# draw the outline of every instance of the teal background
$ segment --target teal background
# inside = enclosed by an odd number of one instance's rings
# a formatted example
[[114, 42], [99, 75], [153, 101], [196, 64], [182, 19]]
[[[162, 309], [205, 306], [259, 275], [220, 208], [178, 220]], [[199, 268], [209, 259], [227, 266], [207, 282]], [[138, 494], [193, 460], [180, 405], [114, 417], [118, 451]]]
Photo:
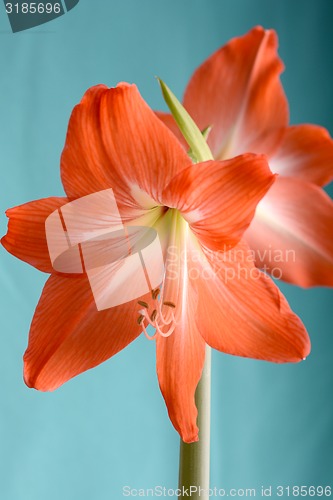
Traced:
[[[280, 38], [280, 53], [287, 67], [283, 80], [290, 103], [292, 123], [310, 122], [321, 123], [333, 133], [333, 76], [332, 57], [333, 35], [333, 3], [328, 0], [130, 0], [82, 0], [74, 10], [50, 23], [25, 32], [12, 35], [4, 8], [0, 4], [0, 166], [1, 172], [0, 233], [6, 233], [5, 209], [30, 200], [63, 193], [59, 177], [59, 159], [71, 110], [89, 86], [99, 83], [114, 85], [119, 81], [135, 82], [150, 105], [155, 108], [164, 108], [155, 75], [162, 77], [180, 97], [192, 72], [207, 56], [230, 38], [244, 33], [255, 24], [276, 28]], [[178, 436], [170, 424], [156, 378], [154, 344], [140, 338], [113, 359], [71, 381], [54, 393], [39, 393], [25, 387], [22, 378], [22, 355], [25, 349], [30, 322], [46, 276], [8, 254], [0, 247], [1, 312], [0, 319], [1, 350], [0, 355], [0, 500], [117, 500], [122, 498], [122, 487], [146, 488], [158, 485], [176, 488], [178, 468]], [[306, 325], [312, 340], [312, 355], [302, 364], [281, 366], [213, 353], [212, 448], [211, 485], [223, 488], [257, 488], [281, 485], [332, 485], [333, 479], [333, 380], [332, 291], [321, 289], [303, 290], [283, 284], [282, 289]]]

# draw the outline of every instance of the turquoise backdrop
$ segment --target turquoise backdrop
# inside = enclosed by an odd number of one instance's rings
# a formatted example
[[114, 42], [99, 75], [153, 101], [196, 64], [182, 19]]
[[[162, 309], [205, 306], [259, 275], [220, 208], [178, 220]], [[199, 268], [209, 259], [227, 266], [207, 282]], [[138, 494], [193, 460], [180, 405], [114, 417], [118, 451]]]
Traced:
[[[333, 132], [333, 2], [329, 0], [101, 0], [82, 0], [72, 11], [45, 25], [12, 35], [3, 4], [0, 4], [0, 167], [1, 171], [0, 234], [6, 233], [5, 209], [30, 200], [63, 193], [59, 177], [59, 159], [71, 110], [89, 86], [102, 82], [112, 87], [119, 81], [135, 82], [146, 100], [155, 108], [164, 108], [155, 75], [162, 77], [180, 97], [191, 73], [207, 56], [230, 38], [244, 33], [257, 23], [277, 30], [280, 38], [280, 53], [286, 65], [283, 81], [290, 102], [292, 123], [312, 122], [321, 124]], [[170, 424], [156, 378], [154, 344], [141, 337], [113, 359], [71, 381], [54, 393], [39, 393], [26, 387], [22, 379], [22, 356], [26, 346], [30, 322], [46, 276], [0, 249], [1, 310], [0, 395], [0, 500], [121, 500], [125, 484], [134, 488], [176, 487], [178, 468], [178, 436]], [[283, 284], [282, 289], [307, 327], [312, 339], [312, 355], [302, 364], [281, 366], [213, 353], [212, 449], [211, 484], [219, 488], [257, 488], [282, 485], [333, 486], [333, 378], [332, 291], [322, 289], [304, 290]]]

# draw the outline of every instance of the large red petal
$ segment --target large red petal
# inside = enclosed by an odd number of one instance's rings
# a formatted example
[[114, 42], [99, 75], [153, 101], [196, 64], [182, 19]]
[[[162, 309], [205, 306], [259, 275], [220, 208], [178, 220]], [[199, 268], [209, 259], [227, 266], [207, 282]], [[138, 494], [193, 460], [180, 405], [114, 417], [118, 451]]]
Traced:
[[283, 65], [277, 54], [277, 37], [274, 31], [256, 27], [242, 37], [235, 38], [208, 58], [194, 73], [185, 92], [184, 105], [202, 131], [208, 126], [212, 126], [208, 142], [216, 159], [223, 159], [247, 152], [271, 154], [281, 140], [284, 129], [288, 123], [288, 106], [279, 77], [283, 69]]
[[[195, 322], [196, 306], [195, 296], [188, 294], [188, 274], [186, 254], [188, 246], [191, 242], [189, 233], [186, 229], [186, 224], [175, 211], [171, 214], [169, 210], [163, 222], [165, 226], [172, 226], [168, 239], [165, 263], [165, 275], [161, 297], [162, 302], [167, 301], [173, 302], [176, 306], [174, 310], [175, 329], [170, 336], [164, 337], [157, 331], [156, 339], [157, 357], [157, 371], [160, 387], [166, 403], [171, 421], [183, 440], [187, 442], [193, 442], [198, 440], [197, 415], [197, 409], [195, 403], [195, 391], [201, 375], [205, 356], [205, 344], [199, 333]], [[166, 328], [159, 319], [159, 326], [164, 333], [169, 330], [169, 324]], [[170, 320], [169, 311], [162, 310], [166, 321]], [[167, 218], [171, 215], [171, 221]]]
[[195, 402], [195, 390], [200, 379], [203, 367], [205, 355], [205, 343], [199, 333], [194, 319], [196, 312], [193, 303], [186, 303], [186, 312], [182, 318], [181, 323], [169, 337], [165, 338], [158, 335], [156, 340], [157, 356], [157, 371], [160, 387], [167, 406], [170, 419], [184, 442], [190, 443], [198, 440], [198, 428], [196, 423], [197, 417], [197, 410]]
[[135, 209], [139, 207], [150, 208], [158, 202], [161, 192], [174, 175], [191, 163], [185, 152], [168, 128], [159, 120], [141, 97], [135, 85], [120, 84], [115, 88], [109, 89], [102, 85], [91, 88], [85, 95], [80, 104], [74, 108], [69, 124], [66, 142], [61, 161], [61, 173], [65, 191], [71, 199], [109, 188], [113, 189], [120, 209], [125, 207]]
[[246, 154], [224, 162], [212, 161], [195, 164], [181, 172], [178, 176], [173, 179], [163, 194], [163, 200], [166, 205], [178, 209], [189, 223], [192, 230], [203, 244], [214, 250], [221, 250], [237, 244], [253, 218], [257, 204], [269, 189], [275, 179], [269, 168], [265, 156]]
[[301, 360], [309, 354], [310, 348], [310, 342], [306, 331], [301, 321], [291, 310], [286, 300], [277, 287], [270, 278], [254, 266], [252, 254], [246, 244], [242, 243], [228, 252], [222, 253], [205, 252], [205, 257], [197, 258], [192, 267], [190, 286], [197, 295], [197, 325], [202, 336], [210, 346], [223, 352], [230, 354], [275, 362], [296, 362]]
[[294, 284], [305, 287], [314, 286], [333, 286], [333, 202], [323, 190], [313, 184], [297, 179], [280, 176], [258, 206], [256, 215], [245, 235], [245, 237], [255, 252], [257, 266], [263, 268], [274, 276]]
[[67, 198], [63, 198], [51, 197], [30, 202], [7, 210], [6, 214], [9, 218], [7, 234], [1, 239], [1, 243], [6, 249], [9, 252], [18, 258], [30, 264], [40, 270], [49, 273], [53, 271], [47, 245], [45, 227], [45, 221], [50, 214], [69, 201]]
[[332, 181], [333, 177], [333, 141], [326, 129], [315, 125], [296, 125], [288, 128], [281, 144], [274, 156], [270, 160], [270, 165], [273, 171], [285, 176], [296, 177], [313, 183], [322, 186]]
[[[24, 356], [24, 375], [27, 385], [43, 391], [49, 391], [55, 389], [73, 377], [103, 362], [125, 347], [139, 335], [142, 329], [137, 323], [138, 311], [139, 306], [136, 300], [108, 309], [97, 311], [90, 285], [86, 276], [74, 278], [52, 275], [47, 282], [37, 307], [31, 326], [28, 348]], [[150, 301], [149, 295], [142, 300]]]

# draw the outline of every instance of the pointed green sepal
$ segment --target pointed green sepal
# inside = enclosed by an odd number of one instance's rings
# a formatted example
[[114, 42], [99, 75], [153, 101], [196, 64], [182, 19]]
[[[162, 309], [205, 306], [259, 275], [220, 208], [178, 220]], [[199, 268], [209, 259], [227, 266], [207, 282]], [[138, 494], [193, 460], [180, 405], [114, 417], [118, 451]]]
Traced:
[[202, 133], [202, 135], [206, 141], [207, 141], [207, 140], [212, 129], [212, 125], [208, 126], [204, 129], [203, 129], [201, 133]]
[[[212, 128], [212, 126], [208, 126], [201, 132], [204, 139], [207, 141], [209, 134]], [[193, 152], [191, 148], [187, 151], [188, 156], [191, 158], [194, 163], [198, 162], [198, 161]]]
[[162, 80], [158, 78], [158, 81], [160, 85], [164, 99], [170, 110], [182, 134], [190, 147], [190, 157], [198, 162], [212, 160], [213, 156], [205, 139], [204, 134], [208, 134], [210, 130], [209, 126], [202, 133], [191, 117], [170, 89]]

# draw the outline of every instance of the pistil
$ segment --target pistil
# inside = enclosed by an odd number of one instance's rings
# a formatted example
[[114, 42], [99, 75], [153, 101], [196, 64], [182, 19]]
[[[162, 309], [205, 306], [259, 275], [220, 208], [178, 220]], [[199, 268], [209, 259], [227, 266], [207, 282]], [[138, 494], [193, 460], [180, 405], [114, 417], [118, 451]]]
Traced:
[[[181, 320], [184, 305], [186, 284], [187, 263], [183, 256], [186, 254], [186, 244], [188, 228], [188, 224], [176, 209], [170, 209], [159, 220], [155, 227], [159, 234], [165, 260], [165, 271], [161, 287], [151, 290], [152, 304], [150, 308], [147, 302], [139, 300], [137, 305], [140, 305], [138, 322], [142, 328], [145, 335], [149, 340], [155, 339], [157, 335], [164, 337], [170, 337]], [[149, 325], [155, 329], [155, 333], [151, 335], [146, 331]]]

